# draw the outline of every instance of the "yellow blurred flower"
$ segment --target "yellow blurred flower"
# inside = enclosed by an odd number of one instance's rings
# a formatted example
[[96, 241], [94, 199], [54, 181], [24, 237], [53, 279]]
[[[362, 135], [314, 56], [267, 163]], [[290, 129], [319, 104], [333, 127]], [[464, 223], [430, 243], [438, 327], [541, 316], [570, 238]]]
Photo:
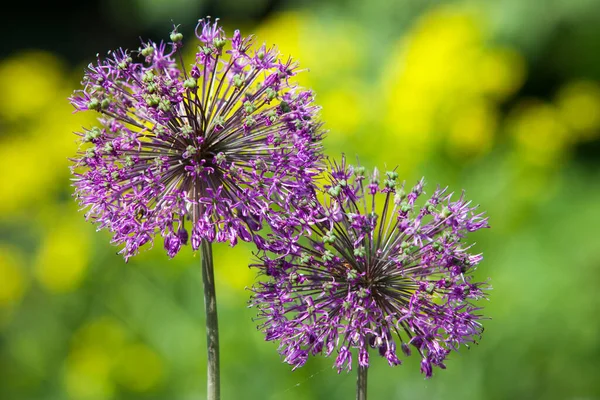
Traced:
[[341, 141], [350, 133], [356, 131], [363, 121], [364, 111], [367, 106], [365, 103], [364, 90], [358, 81], [353, 81], [341, 86], [338, 89], [321, 92], [317, 98], [319, 104], [322, 108], [322, 118], [325, 124], [324, 127], [329, 130], [327, 137], [332, 139]]
[[164, 374], [163, 360], [149, 347], [140, 343], [134, 343], [125, 347], [118, 358], [115, 367], [115, 380], [129, 390], [137, 392], [146, 392], [156, 387], [162, 382]]
[[342, 76], [359, 68], [362, 62], [363, 50], [361, 39], [362, 35], [359, 27], [349, 21], [339, 20], [329, 20], [323, 21], [307, 12], [282, 12], [273, 15], [258, 27], [256, 31], [257, 44], [261, 44], [264, 40], [268, 45], [276, 44], [283, 58], [291, 57], [300, 62], [301, 67], [310, 70], [310, 73], [303, 73], [299, 75], [299, 81], [302, 85], [310, 87], [320, 80]]
[[39, 51], [22, 53], [5, 60], [0, 64], [0, 103], [0, 117], [9, 120], [18, 120], [23, 117], [34, 116], [52, 106], [57, 92], [64, 92], [65, 83], [62, 76], [63, 65], [56, 57], [49, 53]]
[[225, 283], [234, 292], [244, 291], [246, 287], [253, 284], [256, 274], [254, 270], [247, 267], [250, 263], [250, 255], [251, 248], [244, 243], [240, 243], [235, 247], [231, 248], [222, 246], [214, 252], [214, 264], [218, 267], [215, 268], [216, 282]]
[[107, 317], [101, 317], [88, 322], [76, 331], [73, 336], [72, 343], [73, 348], [95, 347], [100, 348], [114, 354], [120, 351], [125, 344], [127, 336], [125, 329], [119, 321], [113, 318]]
[[64, 376], [66, 389], [72, 399], [108, 399], [114, 395], [117, 383], [132, 391], [145, 392], [154, 388], [162, 382], [165, 368], [162, 360], [151, 348], [143, 344], [128, 341], [126, 329], [116, 320], [108, 317], [102, 317], [84, 325], [74, 334]]
[[323, 107], [322, 115], [325, 126], [333, 137], [355, 130], [368, 113], [367, 86], [360, 84], [359, 73], [364, 64], [366, 47], [361, 38], [365, 37], [360, 28], [350, 21], [342, 20], [321, 20], [307, 12], [283, 12], [275, 14], [258, 27], [256, 34], [258, 45], [265, 41], [269, 44], [276, 44], [284, 59], [290, 56], [300, 62], [300, 66], [309, 71], [298, 74], [297, 81], [303, 86], [314, 90], [317, 95], [316, 102]]
[[92, 117], [81, 114], [73, 115], [73, 109], [67, 99], [71, 92], [68, 86], [60, 61], [50, 54], [40, 52], [17, 55], [0, 63], [0, 89], [4, 94], [0, 100], [0, 117], [9, 121], [16, 121], [29, 116], [34, 118], [24, 126], [17, 123], [8, 125], [4, 134], [0, 139], [0, 215], [12, 213], [19, 210], [24, 211], [33, 204], [44, 204], [48, 202], [48, 196], [68, 186], [68, 157], [72, 156], [76, 150], [73, 131], [80, 130], [82, 126], [93, 121]]
[[89, 262], [90, 240], [84, 225], [77, 219], [62, 220], [49, 230], [45, 236], [36, 258], [35, 267], [35, 275], [39, 282], [49, 291], [53, 293], [62, 293], [74, 290], [79, 286], [85, 276]]
[[20, 301], [27, 287], [27, 277], [24, 270], [24, 263], [21, 255], [14, 249], [3, 246], [0, 246], [0, 307], [9, 307]]
[[70, 399], [77, 400], [94, 400], [109, 399], [114, 396], [115, 386], [110, 377], [110, 374], [113, 355], [110, 354], [97, 348], [92, 347], [90, 348], [82, 348], [72, 352], [69, 356], [65, 376], [66, 389]]
[[572, 131], [576, 139], [590, 140], [596, 138], [600, 133], [600, 83], [593, 81], [575, 81], [564, 85], [559, 91], [556, 96], [556, 105], [561, 118]]
[[[44, 143], [36, 143], [36, 141], [21, 137], [17, 138], [12, 137], [1, 142], [0, 149], [0, 168], [2, 181], [0, 185], [0, 215], [7, 215], [19, 209], [25, 209], [27, 205], [34, 203], [42, 203], [47, 201], [47, 194], [54, 189], [54, 178], [57, 172], [55, 168], [47, 161], [53, 157], [45, 151]], [[22, 162], [25, 156], [28, 162]]]
[[397, 158], [402, 160], [401, 168], [408, 172], [418, 164], [426, 160], [440, 148], [447, 147], [447, 152], [464, 158], [480, 156], [491, 150], [498, 125], [499, 103], [518, 90], [524, 81], [525, 64], [521, 56], [513, 50], [488, 44], [489, 35], [482, 16], [472, 11], [444, 5], [426, 14], [396, 47], [385, 69], [381, 89], [385, 96], [385, 131], [389, 140], [400, 144], [389, 148], [394, 148]]
[[568, 144], [568, 130], [563, 123], [555, 107], [550, 104], [532, 100], [521, 104], [515, 109], [509, 117], [507, 124], [508, 131], [514, 139], [519, 162], [539, 167], [553, 167], [562, 159]]
[[457, 110], [454, 120], [450, 122], [448, 141], [449, 151], [458, 158], [466, 156], [468, 157], [485, 154], [491, 149], [494, 139], [493, 134], [496, 130], [498, 123], [498, 111], [496, 107], [483, 99], [480, 98], [476, 101], [471, 102], [464, 107]]
[[449, 89], [468, 89], [477, 90], [477, 86], [473, 80], [473, 71], [483, 46], [483, 28], [480, 21], [475, 15], [444, 7], [432, 11], [426, 14], [407, 35], [405, 43], [406, 48], [393, 55], [394, 61], [400, 61], [395, 67], [400, 74], [402, 79], [434, 93], [441, 95], [446, 94]]
[[491, 95], [498, 100], [503, 100], [516, 92], [521, 87], [524, 82], [526, 73], [526, 65], [523, 56], [513, 49], [507, 48], [490, 48], [481, 55], [479, 74], [477, 80], [483, 93]]
[[70, 352], [67, 359], [66, 369], [64, 378], [67, 392], [70, 399], [84, 400], [107, 399], [113, 397], [115, 390], [112, 374], [117, 358], [126, 344], [126, 332], [119, 322], [111, 318], [104, 317], [90, 322], [82, 327], [74, 334]]

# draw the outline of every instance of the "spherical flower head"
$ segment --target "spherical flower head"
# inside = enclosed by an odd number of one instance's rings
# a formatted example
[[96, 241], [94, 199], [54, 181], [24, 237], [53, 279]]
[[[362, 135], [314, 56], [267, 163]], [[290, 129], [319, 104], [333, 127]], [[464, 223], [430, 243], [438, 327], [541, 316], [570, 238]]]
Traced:
[[421, 371], [430, 378], [433, 365], [444, 368], [444, 360], [451, 350], [477, 340], [483, 330], [477, 308], [473, 302], [484, 297], [485, 284], [473, 282], [472, 273], [482, 259], [482, 255], [469, 253], [471, 246], [464, 243], [467, 233], [487, 227], [487, 220], [461, 195], [456, 199], [444, 189], [439, 188], [425, 201], [421, 201], [424, 183], [420, 180], [408, 193], [395, 171], [366, 173], [364, 168], [348, 166], [344, 159], [340, 164], [333, 164], [329, 176], [329, 183], [313, 201], [312, 207], [298, 211], [303, 217], [281, 219], [259, 254], [260, 262], [256, 264], [264, 279], [254, 286], [251, 304], [257, 308], [266, 340], [279, 341], [279, 350], [284, 360], [295, 368], [304, 364], [309, 356], [317, 354], [335, 355], [335, 367], [351, 369], [353, 357], [363, 368], [369, 365], [369, 348], [374, 349], [393, 366], [401, 363], [400, 354], [418, 353], [422, 358]]
[[298, 71], [298, 64], [290, 59], [282, 61], [276, 49], [264, 46], [252, 51], [252, 37], [242, 37], [238, 30], [229, 38], [216, 21], [200, 20], [196, 30], [198, 52], [191, 66], [184, 66], [180, 52], [184, 38], [175, 26], [168, 43], [143, 42], [138, 52], [118, 50], [87, 68], [83, 81], [83, 90], [76, 91], [70, 99], [77, 111], [93, 111], [99, 113], [99, 125], [79, 133], [81, 146], [73, 167], [75, 194], [83, 208], [87, 208], [87, 217], [113, 233], [113, 242], [124, 245], [122, 252], [126, 258], [137, 253], [141, 245], [153, 242], [156, 235], [163, 235], [165, 250], [171, 258], [187, 243], [197, 250], [202, 240], [236, 243], [239, 238], [248, 242], [262, 225], [266, 214], [290, 195], [301, 195], [311, 184], [313, 176], [319, 172], [322, 133], [317, 119], [318, 107], [313, 104], [313, 94], [295, 85], [292, 78]]

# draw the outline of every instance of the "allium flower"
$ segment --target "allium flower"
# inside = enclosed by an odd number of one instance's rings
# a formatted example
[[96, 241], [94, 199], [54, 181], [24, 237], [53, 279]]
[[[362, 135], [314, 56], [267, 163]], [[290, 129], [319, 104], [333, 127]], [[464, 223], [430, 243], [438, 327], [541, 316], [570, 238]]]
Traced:
[[295, 217], [274, 222], [274, 233], [265, 244], [266, 251], [259, 253], [260, 263], [254, 265], [267, 277], [254, 287], [251, 304], [258, 308], [259, 319], [268, 341], [279, 341], [279, 351], [286, 362], [297, 367], [305, 363], [310, 354], [336, 355], [335, 365], [340, 372], [343, 368], [351, 369], [353, 357], [357, 357], [359, 367], [369, 366], [369, 347], [373, 348], [392, 365], [400, 364], [399, 349], [408, 356], [413, 348], [422, 357], [421, 370], [428, 378], [432, 375], [432, 364], [445, 369], [444, 360], [452, 349], [476, 340], [482, 332], [481, 318], [472, 302], [484, 297], [484, 284], [472, 282], [471, 274], [483, 256], [469, 253], [470, 246], [463, 243], [466, 234], [488, 226], [487, 221], [462, 195], [456, 200], [444, 189], [437, 188], [426, 202], [416, 202], [423, 193], [423, 180], [406, 193], [403, 185], [397, 182], [398, 174], [391, 170], [381, 177], [376, 169], [367, 181], [364, 168], [347, 166], [344, 160], [340, 165], [334, 164], [329, 175], [330, 185], [325, 186], [322, 202], [315, 200], [311, 206], [298, 208]]
[[199, 48], [192, 66], [184, 66], [181, 53], [183, 35], [174, 28], [169, 43], [144, 42], [138, 52], [119, 50], [89, 66], [83, 80], [84, 90], [75, 92], [70, 100], [78, 111], [93, 110], [99, 113], [100, 125], [79, 133], [83, 145], [73, 168], [76, 194], [88, 217], [114, 234], [113, 242], [124, 245], [122, 252], [126, 258], [136, 253], [143, 244], [153, 241], [156, 234], [162, 235], [167, 253], [172, 257], [189, 241], [194, 249], [198, 249], [202, 240], [237, 242], [238, 238], [249, 241], [262, 224], [265, 213], [275, 199], [282, 199], [291, 193], [300, 194], [309, 185], [321, 159], [320, 130], [312, 93], [296, 86], [290, 80], [298, 71], [298, 64], [290, 59], [280, 60], [276, 49], [262, 46], [252, 51], [252, 37], [242, 37], [238, 31], [228, 38], [216, 22], [200, 20], [196, 30]]

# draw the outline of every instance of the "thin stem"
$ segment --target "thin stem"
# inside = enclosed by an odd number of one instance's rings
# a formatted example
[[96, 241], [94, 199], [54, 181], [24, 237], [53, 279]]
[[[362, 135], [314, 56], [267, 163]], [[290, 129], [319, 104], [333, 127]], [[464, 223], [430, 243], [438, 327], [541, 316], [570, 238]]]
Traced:
[[356, 400], [367, 400], [367, 377], [368, 367], [363, 367], [359, 366], [357, 374], [357, 391]]
[[203, 239], [202, 244], [202, 276], [204, 289], [207, 347], [207, 400], [220, 400], [219, 346], [218, 323], [217, 313], [216, 294], [214, 282], [214, 273], [211, 243]]

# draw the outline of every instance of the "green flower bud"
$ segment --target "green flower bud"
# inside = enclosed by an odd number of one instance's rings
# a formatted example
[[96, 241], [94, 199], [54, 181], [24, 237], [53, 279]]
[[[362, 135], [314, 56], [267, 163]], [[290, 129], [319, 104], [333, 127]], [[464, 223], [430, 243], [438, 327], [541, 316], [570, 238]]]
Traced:
[[442, 218], [446, 218], [450, 216], [452, 213], [449, 208], [445, 205], [443, 205], [441, 210], [440, 215]]
[[406, 202], [402, 202], [400, 206], [400, 210], [405, 213], [410, 211], [411, 210], [411, 206]]
[[291, 109], [288, 103], [284, 101], [282, 101], [279, 106], [281, 111], [284, 113], [287, 113], [291, 111]]
[[245, 103], [244, 101], [244, 106], [245, 112], [249, 114], [255, 111], [256, 109], [256, 108], [252, 102], [248, 101], [246, 101]]
[[213, 125], [216, 126], [223, 127], [225, 121], [224, 117], [220, 116], [216, 116], [213, 120]]
[[269, 87], [270, 88], [265, 89], [265, 93], [266, 95], [267, 101], [270, 101], [276, 98], [277, 96], [277, 92], [273, 89]]
[[157, 95], [153, 94], [152, 95], [146, 96], [146, 104], [149, 106], [154, 107], [159, 105], [160, 99]]
[[394, 180], [386, 179], [384, 182], [384, 186], [389, 189], [394, 189], [396, 185], [397, 182]]
[[170, 38], [172, 42], [177, 43], [181, 42], [183, 38], [183, 34], [175, 31], [174, 31], [170, 34]]
[[152, 56], [154, 52], [154, 48], [152, 46], [148, 45], [143, 49], [142, 48], [141, 52], [140, 52], [142, 56], [147, 57]]
[[157, 168], [161, 168], [164, 164], [164, 160], [160, 157], [155, 157], [153, 160], [154, 164]]
[[225, 154], [222, 152], [220, 152], [216, 155], [215, 155], [214, 159], [217, 164], [220, 164], [224, 162], [226, 158]]
[[328, 192], [332, 197], [336, 197], [340, 195], [341, 191], [341, 187], [339, 186], [334, 186], [329, 189]]
[[142, 79], [144, 82], [151, 82], [153, 81], [155, 76], [152, 71], [146, 71], [143, 76]]
[[90, 130], [85, 132], [85, 134], [83, 140], [85, 142], [89, 142], [98, 138], [102, 135], [102, 133], [101, 129], [97, 127], [94, 127]]
[[267, 118], [268, 118], [271, 123], [275, 123], [277, 119], [277, 114], [274, 110], [270, 110], [265, 114]]
[[302, 252], [300, 259], [300, 263], [303, 264], [307, 264], [310, 260], [311, 256], [309, 254], [303, 253]]
[[181, 127], [180, 134], [184, 137], [188, 137], [192, 134], [193, 130], [193, 128], [189, 125], [184, 125]]
[[424, 206], [424, 208], [428, 211], [426, 212], [433, 213], [435, 210], [435, 206], [429, 201], [427, 201]]
[[391, 180], [397, 180], [398, 176], [398, 173], [394, 171], [387, 171], [386, 174], [387, 178]]
[[213, 41], [213, 45], [218, 49], [222, 49], [225, 45], [227, 41], [225, 39], [221, 38], [215, 38]]
[[361, 246], [361, 247], [354, 249], [354, 256], [359, 257], [363, 257], [364, 259], [366, 252], [364, 246]]
[[193, 155], [197, 153], [197, 149], [193, 145], [189, 145], [186, 147], [186, 151], [189, 155]]
[[405, 199], [406, 195], [406, 194], [403, 188], [399, 188], [396, 192], [394, 197], [394, 201], [397, 206], [399, 204]]
[[327, 250], [323, 253], [322, 258], [322, 260], [326, 262], [332, 261], [334, 257], [334, 255], [331, 251]]
[[237, 74], [236, 73], [233, 77], [233, 83], [235, 87], [239, 89], [240, 88], [244, 85], [245, 81], [243, 77], [241, 75]]
[[170, 111], [171, 107], [171, 103], [170, 100], [166, 99], [164, 99], [159, 102], [158, 109], [162, 111], [166, 112]]
[[184, 87], [188, 89], [193, 89], [197, 87], [197, 80], [192, 77], [191, 77], [184, 81]]
[[101, 105], [100, 101], [96, 98], [92, 98], [87, 104], [88, 109], [94, 110], [98, 110], [100, 109]]
[[148, 92], [149, 93], [155, 93], [158, 88], [158, 85], [153, 82], [151, 82], [147, 84], [146, 89]]
[[327, 234], [322, 237], [322, 239], [323, 243], [328, 244], [332, 244], [335, 242], [336, 238], [333, 232], [332, 231], [328, 231]]
[[256, 122], [253, 116], [249, 115], [244, 119], [244, 123], [247, 127], [251, 127], [255, 125]]
[[347, 272], [347, 280], [352, 281], [350, 280], [355, 280], [357, 277], [358, 276], [356, 271], [352, 269], [349, 269]]
[[435, 290], [435, 284], [430, 282], [426, 287], [426, 289], [425, 289], [428, 294], [433, 294], [433, 293]]

